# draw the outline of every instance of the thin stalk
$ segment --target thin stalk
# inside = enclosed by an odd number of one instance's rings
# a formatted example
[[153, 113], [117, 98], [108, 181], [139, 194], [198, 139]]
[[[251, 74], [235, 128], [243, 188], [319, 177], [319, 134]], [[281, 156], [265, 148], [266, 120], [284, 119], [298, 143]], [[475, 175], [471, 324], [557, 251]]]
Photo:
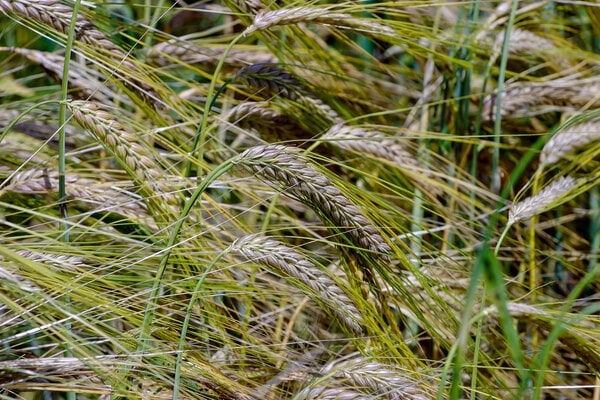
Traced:
[[[474, 346], [475, 351], [474, 352], [473, 359], [472, 363], [473, 367], [471, 374], [471, 399], [474, 400], [477, 398], [477, 391], [478, 371], [477, 366], [479, 360], [480, 352], [476, 350], [479, 349], [481, 345], [481, 339], [483, 336], [482, 328], [483, 330], [483, 318], [477, 318], [477, 323], [475, 339]], [[485, 309], [486, 287], [484, 287], [480, 304], [480, 308], [481, 310]]]
[[177, 400], [179, 395], [181, 376], [181, 368], [183, 361], [184, 348], [187, 332], [193, 309], [194, 304], [198, 297], [198, 295], [206, 277], [212, 270], [214, 266], [223, 256], [226, 252], [220, 252], [217, 256], [206, 269], [203, 274], [199, 277], [187, 307], [186, 314], [183, 322], [179, 340], [175, 368], [174, 384], [173, 389], [173, 400]]
[[199, 198], [209, 186], [213, 182], [233, 167], [238, 157], [234, 157], [221, 164], [209, 174], [205, 178], [187, 201], [178, 218], [169, 237], [168, 242], [165, 248], [155, 276], [152, 289], [146, 306], [137, 347], [137, 352], [143, 353], [146, 348], [146, 343], [149, 338], [149, 334], [152, 323], [158, 294], [160, 290], [162, 279], [165, 274], [170, 254], [175, 246], [180, 231], [187, 217]]
[[[206, 128], [205, 124], [200, 124], [195, 134], [194, 139], [192, 145], [192, 149], [190, 153], [190, 157], [186, 165], [184, 172], [184, 177], [190, 177], [193, 164], [193, 156], [197, 149], [201, 140], [202, 135], [201, 134]], [[211, 111], [214, 104], [219, 96], [226, 88], [237, 76], [234, 76], [225, 81], [223, 85], [219, 88], [208, 104], [208, 111], [205, 111], [205, 115], [208, 115]], [[204, 117], [203, 121], [207, 119]]]
[[[67, 107], [66, 102], [68, 93], [69, 71], [70, 62], [73, 46], [78, 13], [80, 8], [81, 0], [76, 0], [73, 5], [73, 10], [66, 42], [61, 89], [61, 101], [59, 109], [59, 122], [58, 167], [58, 181], [59, 201], [58, 199], [60, 222], [59, 231], [62, 232], [60, 236], [63, 242], [67, 244], [70, 242], [66, 191], [66, 117]], [[70, 321], [65, 323], [66, 334], [69, 339], [72, 335], [72, 325]], [[73, 357], [72, 348], [72, 344], [66, 343], [67, 347], [65, 353], [65, 357]], [[76, 400], [76, 392], [67, 392], [66, 395], [67, 400]], [[65, 299], [69, 310], [71, 303], [71, 299], [68, 294]]]
[[[424, 226], [423, 221], [424, 216], [423, 197], [421, 191], [417, 188], [415, 188], [413, 197], [411, 215], [411, 232], [418, 231]], [[432, 53], [435, 51], [436, 44], [432, 41], [431, 46], [431, 52], [428, 56], [427, 62], [424, 69], [423, 86], [423, 94], [425, 94], [430, 83], [433, 79], [433, 75], [435, 63]], [[419, 130], [425, 132], [429, 129], [430, 113], [430, 108], [427, 103], [429, 99], [424, 99], [424, 103], [422, 108], [421, 117], [419, 121]], [[421, 256], [422, 238], [417, 236], [410, 242], [411, 252], [418, 264]], [[428, 154], [427, 149], [429, 144], [428, 141], [422, 140], [419, 143], [418, 153], [420, 157], [426, 158]], [[437, 32], [439, 28], [439, 24], [441, 19], [441, 6], [437, 10], [433, 24], [432, 31]]]
[[[461, 398], [460, 389], [462, 383], [460, 378], [465, 357], [465, 349], [469, 335], [471, 325], [472, 325], [470, 309], [469, 306], [475, 304], [477, 291], [480, 280], [484, 274], [484, 261], [483, 259], [484, 253], [480, 252], [471, 274], [471, 277], [465, 298], [465, 311], [462, 316], [459, 330], [456, 341], [449, 351], [448, 360], [445, 365], [440, 382], [447, 382], [449, 371], [452, 366], [452, 376], [450, 386], [449, 399], [455, 399]], [[441, 383], [436, 400], [443, 400], [445, 385]]]
[[[491, 213], [489, 222], [474, 265], [472, 269], [470, 280], [465, 299], [464, 311], [456, 341], [449, 352], [442, 376], [441, 382], [447, 382], [451, 367], [453, 371], [450, 384], [450, 399], [460, 398], [461, 377], [462, 365], [464, 361], [465, 349], [472, 324], [471, 315], [475, 302], [480, 280], [487, 275], [492, 282], [502, 279], [503, 275], [499, 262], [488, 262], [491, 257], [495, 258], [494, 254], [490, 252], [490, 241], [495, 231], [495, 227], [498, 221], [501, 210], [512, 188], [520, 178], [529, 164], [537, 154], [543, 143], [541, 138], [525, 153], [509, 177], [508, 183], [503, 189], [495, 212]], [[437, 396], [438, 400], [443, 399], [445, 386], [441, 386]], [[494, 289], [503, 292], [503, 297], [507, 296], [503, 285], [497, 285]], [[507, 323], [503, 324], [503, 328], [511, 326], [509, 317]], [[521, 347], [519, 342], [516, 347]], [[523, 371], [518, 371], [523, 375]], [[506, 309], [506, 303], [503, 308]]]
[[[204, 145], [206, 142], [208, 118], [214, 102], [213, 97], [218, 76], [225, 62], [226, 58], [236, 43], [244, 37], [243, 33], [233, 39], [226, 48], [214, 71], [212, 80], [211, 80], [207, 94], [207, 100], [206, 102], [202, 120], [199, 127], [200, 136], [196, 135], [192, 149], [190, 151], [190, 163], [189, 161], [184, 172], [185, 176], [189, 176], [191, 168], [191, 161], [197, 153], [197, 159], [200, 164], [203, 159], [204, 149]], [[221, 92], [219, 91], [217, 95]]]
[[518, 0], [513, 0], [512, 6], [508, 22], [507, 23], [503, 40], [497, 91], [495, 107], [496, 105], [494, 124], [494, 129], [493, 133], [494, 137], [494, 145], [492, 156], [492, 190], [495, 194], [500, 192], [500, 177], [499, 168], [500, 150], [502, 118], [501, 119], [502, 100], [503, 90], [509, 53], [510, 33], [514, 25], [514, 24], [519, 2]]
[[[531, 294], [530, 299], [531, 304], [535, 304], [537, 299], [537, 293], [539, 285], [539, 277], [537, 271], [539, 267], [536, 262], [536, 226], [539, 219], [539, 215], [534, 215], [529, 222], [528, 236], [529, 242], [528, 246], [529, 260], [529, 290]], [[538, 343], [539, 338], [538, 331], [535, 327], [532, 327], [531, 338], [532, 341], [531, 346], [531, 351], [535, 353]], [[532, 194], [535, 195], [538, 191], [539, 178], [540, 174], [536, 173], [532, 185]], [[519, 275], [519, 280], [521, 280], [525, 271], [521, 271], [524, 273]]]
[[590, 236], [592, 239], [590, 252], [593, 256], [590, 260], [588, 268], [589, 272], [596, 270], [598, 264], [598, 260], [600, 252], [600, 190], [595, 186], [591, 191], [589, 196], [590, 200], [591, 221], [590, 226]]
[[[554, 344], [559, 338], [568, 328], [586, 315], [590, 315], [597, 314], [600, 308], [600, 304], [594, 304], [580, 311], [573, 317], [569, 320], [566, 320], [565, 315], [571, 308], [573, 304], [581, 295], [587, 286], [595, 282], [600, 274], [600, 264], [596, 263], [593, 269], [588, 272], [575, 286], [569, 294], [561, 307], [560, 314], [555, 318], [553, 318], [553, 328], [546, 340], [543, 350], [533, 359], [531, 370], [538, 372], [534, 384], [534, 392], [531, 398], [541, 398], [541, 391], [543, 387], [546, 368], [551, 359], [554, 348]], [[525, 390], [522, 387], [516, 398], [522, 395]]]
[[[170, 9], [175, 6], [170, 6], [164, 11], [160, 11], [165, 7], [164, 0], [160, 0], [157, 2], [154, 0], [145, 0], [144, 9], [144, 15], [143, 20], [149, 27], [154, 28], [160, 19], [165, 16]], [[150, 47], [152, 43], [153, 35], [153, 29], [149, 29], [144, 32], [144, 43], [146, 47]], [[151, 12], [154, 8], [154, 13], [152, 14]]]

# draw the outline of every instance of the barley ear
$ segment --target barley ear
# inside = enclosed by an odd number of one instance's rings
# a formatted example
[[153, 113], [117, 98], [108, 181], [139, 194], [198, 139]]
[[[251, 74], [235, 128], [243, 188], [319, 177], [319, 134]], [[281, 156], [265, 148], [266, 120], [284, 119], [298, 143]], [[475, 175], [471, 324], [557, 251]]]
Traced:
[[84, 128], [93, 134], [100, 144], [113, 155], [149, 198], [154, 198], [154, 195], [158, 195], [170, 205], [179, 205], [178, 198], [160, 186], [161, 169], [154, 159], [147, 146], [142, 145], [137, 137], [129, 132], [115, 117], [110, 111], [92, 102], [82, 101], [70, 101], [68, 106], [75, 120]]
[[[160, 97], [151, 85], [147, 82], [149, 73], [140, 68], [141, 64], [132, 62], [130, 57], [105, 34], [97, 28], [92, 21], [86, 19], [83, 14], [78, 14], [75, 29], [75, 39], [93, 48], [102, 55], [98, 59], [105, 59], [103, 68], [109, 69], [111, 74], [121, 75], [124, 85], [137, 94], [143, 99], [157, 108], [161, 106]], [[74, 9], [59, 0], [14, 0], [10, 1], [2, 0], [0, 4], [0, 10], [23, 17], [30, 20], [35, 20], [48, 26], [65, 35], [69, 33], [71, 16]], [[109, 58], [113, 63], [106, 62]]]
[[495, 253], [497, 253], [502, 242], [511, 226], [517, 222], [528, 220], [541, 213], [547, 211], [560, 204], [567, 194], [582, 181], [569, 176], [563, 176], [553, 182], [543, 189], [538, 193], [512, 205], [509, 210], [507, 224], [496, 245]]
[[264, 90], [267, 96], [279, 95], [293, 100], [297, 98], [299, 92], [309, 93], [309, 89], [300, 80], [280, 66], [273, 63], [267, 63], [265, 64], [255, 64], [240, 69], [235, 77], [235, 81], [257, 89]]
[[586, 122], [573, 125], [554, 134], [543, 147], [540, 156], [540, 169], [554, 164], [579, 150], [586, 148], [587, 146], [600, 141], [600, 119], [596, 118]]
[[262, 31], [278, 25], [284, 25], [297, 24], [303, 22], [330, 23], [351, 18], [351, 14], [339, 13], [332, 13], [328, 8], [306, 7], [292, 7], [290, 8], [284, 8], [276, 10], [269, 10], [261, 11], [255, 16], [252, 24], [243, 32], [244, 36], [248, 36], [256, 31]]
[[276, 188], [283, 186], [284, 193], [306, 204], [323, 217], [329, 225], [343, 229], [350, 240], [358, 247], [378, 255], [383, 256], [391, 252], [391, 248], [368, 219], [361, 212], [322, 172], [318, 170], [299, 148], [279, 145], [265, 145], [252, 147], [240, 155], [236, 162], [238, 169], [242, 169], [248, 173], [262, 177], [266, 183]]
[[358, 307], [338, 285], [333, 278], [320, 269], [303, 254], [275, 240], [257, 235], [250, 235], [237, 240], [230, 246], [229, 251], [239, 255], [249, 261], [257, 263], [283, 276], [289, 284], [297, 288], [331, 314], [335, 315], [342, 324], [353, 333], [361, 333], [363, 321]]
[[[236, 159], [236, 168], [248, 174], [258, 176], [275, 189], [280, 190], [285, 194], [309, 206], [321, 219], [332, 233], [332, 237], [347, 243], [334, 242], [339, 252], [343, 254], [345, 263], [349, 270], [348, 275], [352, 280], [352, 284], [359, 287], [364, 297], [368, 295], [369, 290], [373, 290], [380, 295], [374, 268], [378, 263], [388, 264], [391, 248], [373, 225], [333, 182], [310, 161], [299, 148], [278, 145], [254, 146], [247, 150]], [[381, 301], [382, 306], [386, 303]]]
[[517, 222], [527, 220], [538, 214], [548, 210], [556, 206], [560, 199], [562, 198], [576, 186], [578, 185], [579, 181], [573, 177], [567, 176], [563, 176], [553, 182], [537, 194], [515, 204], [510, 208], [509, 212], [508, 225], [511, 225]]

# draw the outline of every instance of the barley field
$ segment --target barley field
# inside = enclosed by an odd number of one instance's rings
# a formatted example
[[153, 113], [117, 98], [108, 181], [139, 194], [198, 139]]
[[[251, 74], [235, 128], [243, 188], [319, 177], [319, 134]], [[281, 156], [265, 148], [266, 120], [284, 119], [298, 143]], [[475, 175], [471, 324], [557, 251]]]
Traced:
[[595, 1], [311, 1], [293, 0], [155, 1], [0, 0], [0, 399], [176, 399], [305, 400], [600, 399], [600, 8]]

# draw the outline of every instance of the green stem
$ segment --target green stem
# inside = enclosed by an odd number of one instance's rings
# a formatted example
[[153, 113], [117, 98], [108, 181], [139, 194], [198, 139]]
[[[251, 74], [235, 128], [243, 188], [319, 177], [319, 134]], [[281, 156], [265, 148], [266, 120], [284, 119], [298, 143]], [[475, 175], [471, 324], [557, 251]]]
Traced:
[[196, 152], [198, 163], [201, 163], [203, 159], [203, 155], [204, 145], [206, 141], [208, 118], [216, 96], [221, 93], [221, 89], [213, 97], [218, 76], [225, 62], [227, 56], [235, 44], [245, 36], [241, 33], [229, 43], [214, 72], [207, 94], [207, 100], [206, 102], [202, 120], [198, 129], [190, 154], [190, 158], [187, 164], [184, 172], [184, 176], [189, 177], [192, 166], [192, 161]]
[[502, 51], [498, 81], [495, 109], [494, 130], [494, 141], [495, 145], [493, 149], [492, 160], [492, 191], [495, 193], [499, 193], [500, 189], [500, 176], [499, 169], [501, 129], [502, 117], [501, 119], [502, 102], [502, 98], [508, 58], [508, 54], [510, 39], [510, 33], [514, 25], [517, 10], [518, 9], [519, 0], [514, 0], [512, 6], [508, 22], [507, 23], [503, 40]]
[[[73, 7], [73, 12], [67, 37], [65, 52], [61, 91], [61, 101], [59, 109], [59, 126], [58, 171], [59, 209], [61, 238], [64, 243], [69, 243], [70, 240], [69, 233], [66, 188], [66, 183], [65, 179], [66, 171], [66, 115], [67, 107], [66, 102], [68, 93], [69, 71], [70, 62], [73, 46], [78, 13], [81, 2], [81, 0], [75, 0]], [[65, 325], [66, 331], [68, 337], [72, 337], [72, 324], [68, 321]], [[65, 357], [73, 357], [72, 347], [68, 342]], [[76, 400], [76, 392], [67, 392], [66, 397], [69, 400]], [[66, 299], [67, 307], [70, 308], [71, 298], [67, 294]]]
[[177, 400], [178, 398], [181, 379], [181, 368], [183, 360], [183, 356], [187, 331], [193, 310], [193, 307], [206, 277], [212, 270], [215, 264], [227, 253], [221, 252], [211, 263], [206, 269], [203, 274], [199, 277], [187, 307], [186, 313], [181, 330], [177, 353], [173, 391], [173, 400]]
[[158, 267], [149, 298], [147, 302], [137, 347], [137, 352], [142, 353], [145, 351], [154, 314], [154, 311], [163, 276], [164, 276], [171, 252], [175, 246], [178, 235], [186, 219], [194, 205], [210, 184], [232, 168], [238, 160], [237, 156], [222, 163], [203, 180], [188, 200], [185, 205], [172, 231]]

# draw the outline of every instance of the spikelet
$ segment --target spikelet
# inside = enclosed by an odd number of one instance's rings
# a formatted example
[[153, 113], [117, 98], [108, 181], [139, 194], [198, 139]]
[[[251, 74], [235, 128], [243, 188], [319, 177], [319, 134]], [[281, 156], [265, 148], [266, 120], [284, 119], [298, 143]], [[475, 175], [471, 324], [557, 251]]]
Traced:
[[409, 152], [394, 138], [381, 132], [357, 126], [350, 126], [343, 123], [337, 123], [330, 128], [320, 139], [327, 140], [330, 144], [346, 151], [350, 151], [362, 155], [366, 155], [374, 158], [388, 161], [404, 171], [409, 179], [413, 180], [416, 185], [425, 188], [425, 194], [436, 196], [442, 194], [440, 189], [422, 177], [431, 177], [431, 171], [425, 169], [413, 154]]
[[297, 7], [292, 8], [284, 8], [272, 11], [272, 10], [261, 11], [256, 15], [252, 24], [245, 30], [244, 35], [249, 35], [256, 31], [266, 30], [274, 26], [283, 25], [295, 24], [303, 22], [332, 23], [346, 19], [351, 18], [351, 14], [341, 13], [332, 13], [331, 10], [325, 8]]
[[600, 119], [595, 119], [584, 123], [577, 124], [555, 133], [550, 140], [546, 143], [541, 152], [540, 157], [540, 169], [551, 165], [581, 149], [593, 143], [600, 141]]
[[320, 386], [316, 386], [305, 389], [296, 394], [293, 398], [295, 400], [375, 400], [375, 396], [369, 396], [355, 390], [348, 388], [341, 387], [331, 388]]
[[580, 182], [576, 179], [569, 176], [563, 176], [550, 184], [538, 193], [515, 204], [509, 209], [508, 226], [517, 222], [527, 220], [538, 214], [548, 210], [559, 200], [573, 189]]
[[[512, 54], [523, 56], [529, 56], [533, 55], [549, 62], [555, 66], [556, 70], [560, 71], [570, 68], [570, 63], [569, 58], [565, 57], [564, 50], [565, 43], [556, 43], [556, 41], [524, 29], [513, 29], [510, 33], [510, 41], [508, 50]], [[502, 43], [504, 39], [505, 30], [497, 35], [496, 43]]]
[[[65, 5], [59, 0], [2, 0], [0, 3], [0, 9], [7, 12], [34, 19], [47, 25], [64, 34], [68, 34], [70, 27], [73, 10], [70, 6]], [[76, 38], [87, 44], [91, 45], [103, 50], [105, 54], [110, 55], [129, 66], [132, 70], [136, 69], [127, 59], [127, 55], [104, 34], [95, 27], [90, 21], [86, 20], [82, 13], [77, 16], [76, 29]]]
[[83, 257], [75, 256], [57, 255], [55, 254], [20, 250], [22, 251], [17, 251], [17, 254], [30, 260], [41, 263], [47, 264], [60, 269], [64, 269], [73, 271], [77, 268], [86, 267], [85, 261]]
[[364, 356], [342, 362], [334, 361], [326, 365], [319, 371], [318, 376], [323, 377], [314, 384], [303, 389], [293, 398], [298, 399], [334, 399], [343, 398], [356, 399], [425, 400], [435, 397], [436, 388], [431, 384], [431, 388], [426, 387], [425, 381], [417, 381], [411, 377], [415, 372], [403, 370], [397, 367], [367, 360]]
[[340, 322], [352, 332], [361, 333], [362, 318], [358, 307], [338, 285], [333, 278], [320, 269], [301, 253], [276, 240], [256, 235], [250, 235], [237, 240], [230, 246], [229, 251], [243, 256], [246, 260], [260, 264], [282, 275], [286, 278], [291, 278], [290, 284], [297, 287], [318, 304], [323, 305], [327, 311], [337, 316]]
[[262, 177], [265, 182], [276, 188], [283, 186], [284, 193], [293, 197], [306, 204], [325, 218], [327, 223], [344, 231], [355, 245], [376, 255], [384, 255], [391, 252], [391, 248], [377, 231], [371, 223], [323, 173], [317, 170], [299, 148], [277, 145], [254, 146], [240, 155], [237, 166], [250, 174]]
[[311, 115], [308, 122], [302, 125], [308, 130], [311, 126], [316, 126], [316, 130], [328, 129], [332, 124], [343, 122], [338, 113], [314, 94], [301, 80], [285, 70], [281, 66], [274, 64], [256, 64], [241, 69], [236, 76], [236, 81], [258, 90], [260, 94], [266, 97], [279, 96], [285, 99], [291, 100], [292, 105], [296, 102], [296, 107], [300, 106], [302, 110], [295, 111]]
[[253, 15], [257, 13], [266, 8], [264, 4], [259, 0], [232, 0], [232, 4], [233, 3], [242, 11]]
[[387, 398], [391, 400], [414, 399], [424, 400], [430, 398], [433, 393], [426, 392], [418, 383], [411, 379], [409, 372], [396, 367], [369, 360], [363, 357], [358, 357], [341, 363], [335, 362], [330, 363], [321, 369], [320, 374], [325, 375], [331, 375], [336, 378], [345, 382], [352, 387], [357, 387], [370, 393], [376, 394], [378, 398]]
[[293, 100], [297, 99], [300, 93], [310, 93], [310, 91], [300, 80], [284, 69], [276, 64], [255, 64], [243, 68], [236, 74], [235, 81], [240, 82], [248, 86], [264, 91], [264, 95], [270, 97], [275, 95], [279, 95]]
[[309, 116], [310, 122], [305, 125], [310, 125], [314, 124], [319, 126], [318, 130], [329, 129], [334, 124], [338, 124], [343, 122], [343, 120], [336, 111], [320, 99], [316, 97], [307, 95], [307, 96], [300, 95], [296, 101], [303, 107], [303, 111]]
[[[0, 280], [2, 283], [2, 287], [4, 291], [8, 286], [12, 286], [17, 288], [22, 291], [29, 292], [35, 292], [41, 290], [27, 279], [20, 274], [18, 268], [5, 262], [0, 257]], [[0, 305], [0, 325], [4, 322], [1, 317], [4, 313], [3, 306]]]

